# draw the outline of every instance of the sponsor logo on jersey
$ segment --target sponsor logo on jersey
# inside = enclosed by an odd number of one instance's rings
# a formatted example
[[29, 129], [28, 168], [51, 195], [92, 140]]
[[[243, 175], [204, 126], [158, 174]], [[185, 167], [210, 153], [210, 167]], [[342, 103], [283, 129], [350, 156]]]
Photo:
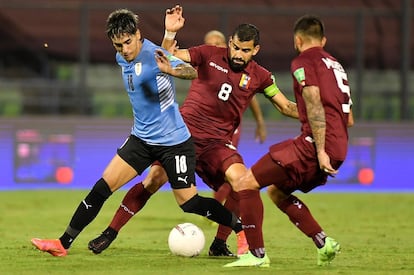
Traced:
[[135, 64], [135, 73], [138, 77], [141, 73], [142, 71], [142, 64], [143, 63], [139, 62]]
[[305, 71], [303, 67], [296, 69], [293, 74], [297, 81], [301, 86], [305, 86], [305, 79], [306, 79], [305, 75]]
[[217, 64], [211, 61], [209, 64], [209, 66], [210, 66], [216, 69], [225, 73], [228, 73], [228, 69], [224, 68]]
[[251, 77], [246, 74], [242, 74], [242, 76], [240, 80], [239, 85], [241, 88], [248, 89], [251, 81]]

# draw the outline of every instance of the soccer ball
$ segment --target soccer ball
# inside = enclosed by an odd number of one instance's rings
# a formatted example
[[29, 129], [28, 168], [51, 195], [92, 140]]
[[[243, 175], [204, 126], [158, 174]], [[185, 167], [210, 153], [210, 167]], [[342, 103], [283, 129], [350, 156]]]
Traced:
[[187, 257], [194, 257], [199, 255], [204, 247], [205, 243], [205, 237], [203, 231], [197, 226], [191, 223], [183, 223], [175, 226], [170, 232], [168, 239], [168, 243], [170, 251], [175, 255]]

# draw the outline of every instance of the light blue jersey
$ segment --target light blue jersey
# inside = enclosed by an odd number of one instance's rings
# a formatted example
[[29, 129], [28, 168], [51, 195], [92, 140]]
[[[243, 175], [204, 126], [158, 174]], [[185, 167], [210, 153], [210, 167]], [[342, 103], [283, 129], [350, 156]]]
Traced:
[[[116, 55], [116, 60], [121, 67], [123, 80], [133, 109], [134, 123], [131, 133], [149, 144], [168, 146], [179, 144], [185, 141], [190, 137], [190, 133], [181, 116], [175, 97], [175, 87], [173, 77], [160, 71], [155, 59], [155, 50], [161, 48], [148, 40], [144, 39], [141, 50], [137, 57], [131, 62], [127, 62], [118, 52]], [[173, 68], [184, 61], [171, 56], [170, 61]], [[167, 51], [163, 51], [170, 56]]]

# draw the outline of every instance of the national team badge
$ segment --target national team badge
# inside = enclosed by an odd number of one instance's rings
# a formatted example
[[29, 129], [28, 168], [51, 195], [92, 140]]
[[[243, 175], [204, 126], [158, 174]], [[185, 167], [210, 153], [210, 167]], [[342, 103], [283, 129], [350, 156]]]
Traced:
[[142, 71], [142, 63], [140, 62], [138, 63], [136, 63], [135, 66], [135, 73], [138, 77], [141, 73]]
[[239, 85], [241, 88], [248, 89], [251, 81], [251, 77], [246, 74], [243, 74], [240, 80]]
[[306, 79], [305, 75], [305, 71], [303, 67], [296, 69], [293, 74], [297, 81], [301, 86], [304, 86], [305, 84], [305, 79]]

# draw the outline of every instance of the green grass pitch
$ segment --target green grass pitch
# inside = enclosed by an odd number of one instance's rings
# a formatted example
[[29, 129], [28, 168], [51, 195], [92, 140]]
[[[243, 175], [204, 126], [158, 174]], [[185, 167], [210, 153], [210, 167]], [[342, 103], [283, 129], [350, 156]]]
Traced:
[[[0, 274], [238, 274], [414, 274], [414, 193], [393, 194], [379, 193], [331, 193], [297, 194], [309, 207], [328, 235], [332, 236], [341, 243], [342, 252], [329, 267], [316, 267], [316, 250], [311, 240], [303, 235], [281, 212], [272, 205], [266, 194], [262, 193], [265, 209], [264, 234], [267, 252], [272, 262], [270, 268], [222, 268], [231, 259], [209, 258], [207, 254], [208, 248], [215, 234], [216, 227], [203, 218], [192, 214], [184, 214], [176, 204], [171, 192], [160, 192], [152, 197], [144, 209], [126, 225], [110, 248], [99, 255], [92, 254], [87, 248], [88, 241], [98, 235], [109, 223], [125, 192], [121, 190], [110, 197], [98, 216], [80, 235], [72, 246], [67, 257], [59, 258], [35, 250], [30, 243], [31, 237], [50, 238], [58, 238], [65, 229], [74, 210], [88, 191], [82, 190], [70, 190], [48, 191], [0, 191]], [[183, 222], [193, 222], [202, 228], [206, 237], [206, 246], [199, 257], [185, 258], [170, 255], [167, 243], [168, 234], [173, 226]], [[231, 249], [235, 251], [236, 241], [233, 233], [228, 242]]]

